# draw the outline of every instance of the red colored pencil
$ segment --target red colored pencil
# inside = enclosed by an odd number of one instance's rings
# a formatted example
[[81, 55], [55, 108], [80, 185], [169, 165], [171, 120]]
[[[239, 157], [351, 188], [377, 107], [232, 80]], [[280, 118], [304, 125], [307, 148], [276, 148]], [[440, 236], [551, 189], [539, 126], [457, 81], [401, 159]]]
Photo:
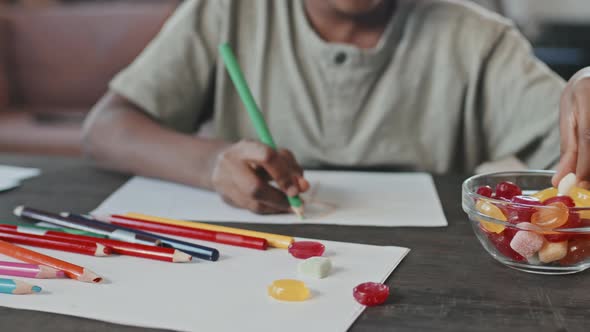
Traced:
[[106, 217], [97, 217], [102, 221], [111, 223], [117, 225], [147, 231], [172, 235], [202, 240], [261, 250], [267, 250], [267, 242], [265, 239], [254, 237], [215, 231], [194, 228], [182, 226], [164, 224], [151, 221], [127, 217], [120, 215], [113, 215]]
[[[41, 232], [46, 238], [63, 240], [86, 241], [101, 244], [112, 249], [112, 252], [117, 254], [144, 258], [172, 262], [190, 262], [193, 257], [189, 255], [173, 248], [160, 247], [156, 246], [151, 246], [101, 238], [82, 235], [72, 234], [55, 231], [45, 230]], [[22, 226], [0, 224], [0, 233], [7, 230], [14, 232], [25, 233], [40, 232], [39, 230]]]
[[112, 252], [111, 248], [99, 243], [94, 242], [74, 240], [70, 239], [66, 240], [57, 238], [52, 238], [44, 236], [22, 233], [12, 231], [2, 230], [0, 233], [0, 239], [7, 242], [44, 248], [94, 256], [109, 256]]

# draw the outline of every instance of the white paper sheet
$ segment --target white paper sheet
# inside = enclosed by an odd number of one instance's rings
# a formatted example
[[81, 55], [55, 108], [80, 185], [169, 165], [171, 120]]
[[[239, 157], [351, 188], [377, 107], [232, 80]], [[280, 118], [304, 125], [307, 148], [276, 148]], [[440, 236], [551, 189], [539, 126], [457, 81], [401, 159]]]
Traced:
[[[109, 279], [105, 284], [87, 284], [71, 280], [27, 280], [43, 287], [44, 291], [39, 294], [23, 296], [0, 295], [0, 306], [58, 313], [129, 325], [185, 331], [279, 331], [283, 332], [320, 331], [346, 331], [362, 312], [364, 308], [353, 299], [352, 290], [357, 284], [368, 281], [383, 282], [396, 267], [407, 253], [409, 249], [397, 247], [383, 247], [322, 241], [326, 246], [325, 256], [332, 258], [334, 266], [332, 274], [323, 280], [300, 278], [297, 274], [297, 264], [300, 260], [292, 258], [285, 249], [273, 249], [262, 251], [214, 244], [222, 253], [218, 263], [199, 260], [189, 263], [177, 264], [126, 257], [105, 257], [99, 258], [41, 249], [34, 249], [86, 267]], [[294, 278], [305, 281], [313, 296], [307, 301], [294, 303], [277, 301], [267, 296], [267, 287], [275, 279]]]
[[0, 192], [7, 190], [12, 189], [19, 186], [21, 181], [29, 178], [37, 176], [40, 174], [40, 170], [35, 168], [28, 168], [4, 165], [0, 165]]
[[302, 196], [306, 203], [305, 219], [301, 221], [294, 215], [283, 215], [263, 216], [229, 206], [215, 193], [163, 181], [138, 177], [131, 179], [102, 203], [92, 214], [118, 214], [133, 212], [165, 217], [190, 220], [282, 224], [301, 223], [374, 226], [402, 226], [433, 227], [446, 226], [447, 222], [431, 176], [427, 174], [417, 173], [379, 173], [308, 171], [306, 177], [313, 187], [308, 194]]

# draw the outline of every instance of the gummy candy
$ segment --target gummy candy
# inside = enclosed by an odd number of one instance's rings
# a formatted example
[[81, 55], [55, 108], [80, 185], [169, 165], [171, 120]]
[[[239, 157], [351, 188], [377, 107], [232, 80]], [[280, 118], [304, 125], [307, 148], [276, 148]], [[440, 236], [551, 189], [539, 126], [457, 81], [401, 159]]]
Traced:
[[357, 302], [366, 306], [375, 306], [381, 304], [385, 302], [389, 296], [389, 287], [383, 284], [371, 282], [368, 282], [357, 285], [353, 290], [353, 295]]
[[542, 206], [541, 201], [535, 197], [518, 195], [513, 197], [511, 201], [513, 204], [507, 205], [505, 208], [507, 212], [509, 222], [515, 224], [522, 222], [530, 222], [532, 216], [537, 210], [532, 206]]
[[282, 279], [280, 280], [275, 280], [268, 288], [268, 295], [278, 300], [287, 301], [304, 301], [308, 299], [310, 295], [310, 291], [302, 281], [295, 280], [289, 279]]
[[326, 257], [312, 257], [302, 261], [298, 265], [298, 271], [300, 275], [306, 276], [319, 279], [326, 278], [324, 277], [328, 276], [332, 268], [332, 264], [330, 259]]
[[500, 234], [492, 233], [488, 233], [487, 235], [491, 242], [497, 249], [500, 253], [506, 257], [518, 262], [526, 261], [523, 256], [516, 252], [510, 247], [510, 243], [514, 235], [515, 234], [505, 234], [510, 230], [515, 230], [511, 228], [507, 228], [505, 231]]
[[544, 243], [543, 236], [533, 232], [527, 231], [518, 231], [513, 238], [510, 243], [510, 247], [515, 251], [527, 259], [531, 257], [541, 249]]
[[567, 255], [562, 259], [559, 262], [564, 265], [572, 265], [580, 262], [586, 259], [590, 258], [590, 238], [580, 237], [582, 238], [576, 238], [570, 241], [569, 242]]
[[518, 195], [522, 195], [522, 190], [517, 185], [513, 183], [508, 181], [505, 181], [498, 184], [497, 184], [495, 193], [496, 197], [497, 198], [501, 198], [500, 197], [508, 199], [512, 199], [513, 197]]
[[[590, 207], [590, 191], [578, 187], [574, 187], [570, 190], [569, 194], [574, 201], [576, 205], [576, 207]], [[581, 218], [588, 219], [590, 218], [590, 211], [580, 211]]]
[[491, 198], [493, 194], [493, 189], [489, 186], [482, 186], [477, 189], [476, 193], [482, 196], [486, 197]]
[[545, 189], [536, 193], [532, 195], [530, 195], [539, 199], [539, 200], [543, 202], [548, 199], [553, 197], [557, 196], [558, 192], [557, 188], [551, 187], [546, 189]]
[[[477, 200], [476, 207], [477, 211], [491, 218], [503, 221], [507, 220], [505, 216], [499, 208], [492, 204], [484, 200]], [[489, 222], [483, 220], [479, 220], [484, 229], [489, 232], [498, 233], [498, 234], [505, 230], [505, 226], [503, 225], [497, 224]]]
[[322, 256], [325, 250], [325, 246], [319, 242], [311, 241], [297, 241], [288, 246], [288, 252], [293, 256], [300, 259], [305, 259], [316, 256]]
[[562, 226], [568, 221], [569, 215], [569, 208], [561, 202], [555, 202], [546, 206], [553, 208], [548, 208], [540, 209], [532, 215], [531, 220], [532, 223], [540, 227], [547, 228], [557, 228]]
[[543, 246], [538, 253], [539, 255], [539, 260], [543, 263], [548, 263], [563, 259], [568, 252], [568, 241], [563, 241], [561, 242], [545, 242]]

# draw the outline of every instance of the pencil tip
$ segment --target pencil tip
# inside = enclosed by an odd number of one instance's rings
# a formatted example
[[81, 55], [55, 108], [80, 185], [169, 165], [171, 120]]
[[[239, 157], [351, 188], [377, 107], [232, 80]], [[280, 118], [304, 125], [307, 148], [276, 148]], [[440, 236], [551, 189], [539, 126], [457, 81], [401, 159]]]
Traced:
[[295, 213], [300, 220], [303, 220], [304, 218], [304, 210], [303, 206], [299, 206], [301, 207], [292, 207], [293, 212]]
[[31, 288], [34, 293], [38, 293], [42, 291], [42, 288], [38, 286], [32, 286], [32, 288]]

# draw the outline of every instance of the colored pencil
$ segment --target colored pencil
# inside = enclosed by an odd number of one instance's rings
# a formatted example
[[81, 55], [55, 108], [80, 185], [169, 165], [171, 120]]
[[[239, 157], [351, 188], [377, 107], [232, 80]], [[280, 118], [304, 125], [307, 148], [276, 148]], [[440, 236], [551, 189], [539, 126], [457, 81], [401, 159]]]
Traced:
[[97, 233], [106, 236], [110, 239], [155, 246], [160, 245], [160, 239], [145, 235], [139, 235], [135, 233], [118, 226], [112, 225], [91, 220], [66, 218], [56, 214], [27, 207], [19, 206], [14, 209], [14, 213], [16, 216], [38, 221], [49, 223], [64, 227], [77, 229], [89, 232]]
[[93, 237], [97, 237], [106, 238], [106, 236], [101, 234], [63, 227], [44, 227], [42, 222], [34, 224], [28, 224], [24, 225], [20, 224], [19, 225], [13, 224], [8, 224], [0, 222], [0, 229], [12, 230], [16, 231], [20, 227], [24, 227], [27, 233], [39, 235], [44, 235], [46, 231], [56, 231], [64, 233], [74, 234], [79, 235], [84, 235]]
[[98, 283], [102, 281], [102, 278], [90, 270], [80, 266], [46, 255], [0, 240], [0, 254], [2, 254], [19, 260], [25, 262], [33, 264], [38, 264], [48, 266], [58, 270], [64, 271], [69, 278], [75, 279], [83, 282]]
[[0, 261], [0, 275], [21, 277], [41, 279], [62, 278], [66, 277], [65, 273], [56, 269], [42, 265], [24, 263], [12, 262]]
[[149, 221], [172, 225], [183, 226], [187, 227], [236, 234], [261, 238], [266, 239], [269, 246], [279, 248], [288, 248], [290, 244], [294, 242], [293, 237], [269, 233], [247, 230], [198, 222], [186, 221], [150, 216], [138, 213], [128, 213], [123, 216], [130, 218]]
[[38, 293], [42, 291], [41, 287], [37, 286], [31, 285], [25, 282], [17, 280], [0, 278], [0, 293], [18, 295], [22, 295], [29, 294]]
[[[137, 257], [164, 261], [171, 262], [187, 262], [191, 260], [191, 256], [175, 249], [156, 246], [151, 246], [101, 238], [96, 238], [88, 236], [71, 234], [51, 231], [47, 231], [44, 237], [55, 239], [85, 241], [99, 243], [112, 249], [112, 252], [117, 254]], [[26, 232], [25, 227], [19, 228], [19, 232], [22, 230]], [[0, 226], [0, 231], [1, 233], [2, 226]]]
[[[132, 229], [135, 233], [149, 236], [153, 236], [157, 238], [161, 241], [163, 246], [171, 247], [193, 256], [194, 257], [206, 260], [217, 261], [219, 257], [219, 253], [217, 249], [204, 246], [179, 240], [174, 239], [151, 233], [139, 230]], [[70, 214], [69, 217], [72, 218], [81, 218], [90, 219], [90, 217], [74, 214]]]
[[243, 247], [261, 250], [267, 250], [267, 243], [266, 239], [223, 232], [214, 231], [175, 225], [171, 225], [150, 221], [131, 218], [120, 215], [113, 215], [106, 217], [97, 217], [97, 219], [106, 222], [135, 229], [159, 233], [190, 238], [214, 242]]
[[[219, 49], [225, 66], [246, 109], [258, 135], [260, 140], [269, 147], [276, 150], [277, 148], [266, 122], [250, 90], [237, 60], [228, 43], [220, 45]], [[299, 218], [303, 218], [304, 208], [302, 201], [298, 196], [291, 197], [287, 195], [287, 198], [293, 211]]]
[[103, 257], [112, 254], [112, 249], [99, 243], [93, 242], [73, 240], [67, 240], [52, 238], [46, 236], [15, 232], [14, 231], [0, 230], [0, 240], [12, 243], [62, 251], [93, 256]]

